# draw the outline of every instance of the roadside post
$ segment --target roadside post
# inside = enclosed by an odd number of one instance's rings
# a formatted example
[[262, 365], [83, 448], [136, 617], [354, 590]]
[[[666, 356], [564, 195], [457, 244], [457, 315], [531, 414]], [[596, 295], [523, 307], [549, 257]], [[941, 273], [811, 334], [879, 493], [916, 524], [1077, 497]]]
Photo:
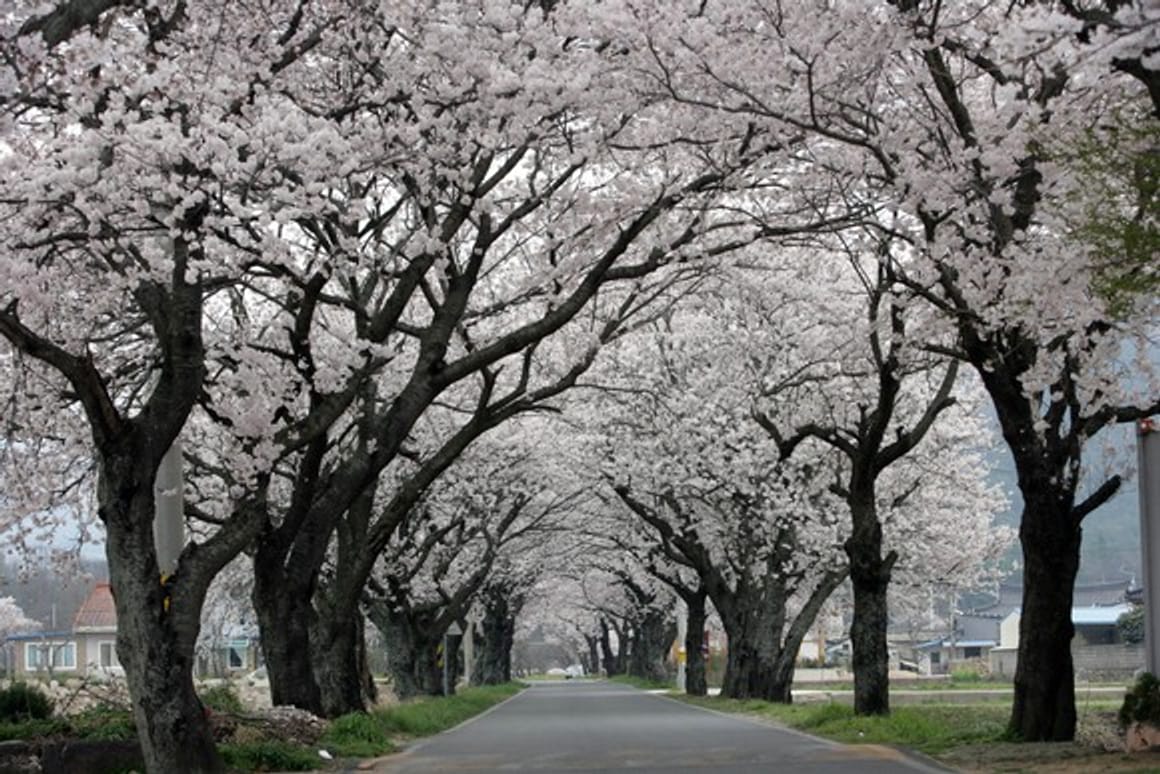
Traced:
[[1139, 422], [1137, 439], [1138, 449], [1138, 485], [1139, 489], [1143, 584], [1145, 615], [1145, 670], [1156, 675], [1160, 669], [1160, 423], [1153, 419], [1146, 419]]
[[677, 663], [676, 686], [678, 691], [684, 693], [686, 689], [687, 676], [686, 669], [687, 654], [686, 649], [686, 639], [688, 618], [686, 605], [683, 600], [679, 600], [677, 607]]
[[457, 622], [453, 622], [444, 635], [443, 652], [443, 696], [453, 696], [457, 675], [458, 651], [458, 640], [462, 635], [462, 630]]

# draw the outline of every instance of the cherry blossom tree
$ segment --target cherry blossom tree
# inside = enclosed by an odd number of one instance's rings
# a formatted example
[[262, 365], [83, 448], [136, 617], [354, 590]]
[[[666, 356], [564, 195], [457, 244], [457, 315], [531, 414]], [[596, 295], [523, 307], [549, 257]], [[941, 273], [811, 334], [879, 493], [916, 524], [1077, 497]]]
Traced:
[[[502, 557], [530, 549], [530, 542], [551, 531], [573, 497], [555, 494], [543, 483], [535, 483], [517, 456], [518, 448], [487, 445], [470, 459], [461, 460], [436, 491], [432, 491], [399, 526], [382, 557], [379, 569], [371, 576], [364, 602], [370, 618], [384, 635], [396, 695], [442, 694], [442, 672], [437, 666], [439, 650], [452, 623], [465, 623], [467, 612], [494, 573], [495, 565]], [[489, 601], [493, 607], [499, 602], [493, 595]]]
[[222, 768], [190, 675], [202, 603], [211, 579], [256, 533], [254, 521], [242, 517], [223, 524], [213, 536], [185, 547], [176, 574], [163, 586], [153, 545], [154, 483], [157, 466], [204, 395], [208, 358], [204, 322], [208, 298], [247, 270], [243, 257], [268, 242], [252, 197], [280, 191], [288, 203], [302, 202], [302, 189], [282, 176], [297, 165], [277, 124], [294, 98], [279, 91], [278, 78], [306, 87], [312, 80], [303, 63], [334, 19], [327, 8], [311, 15], [283, 6], [261, 14], [267, 35], [252, 35], [253, 9], [223, 2], [188, 13], [184, 3], [149, 8], [112, 2], [68, 2], [48, 7], [22, 3], [4, 18], [3, 133], [5, 258], [0, 263], [0, 334], [11, 348], [14, 366], [30, 374], [36, 389], [24, 392], [26, 416], [61, 414], [71, 423], [69, 438], [86, 437], [96, 463], [97, 497], [117, 606], [118, 652], [134, 701], [134, 715], [149, 771], [216, 771]]
[[[1142, 354], [1157, 308], [1151, 295], [1131, 299], [1129, 307], [1110, 310], [1099, 292], [1104, 262], [1072, 228], [1082, 222], [1083, 190], [1067, 157], [1084, 137], [1098, 142], [1121, 125], [1145, 125], [1154, 109], [1156, 19], [1149, 3], [957, 3], [909, 1], [875, 4], [837, 3], [803, 9], [760, 2], [725, 7], [704, 3], [688, 15], [697, 33], [656, 42], [658, 81], [674, 101], [736, 115], [739, 123], [798, 128], [815, 167], [843, 183], [843, 207], [853, 202], [874, 228], [910, 244], [909, 255], [893, 262], [898, 279], [938, 310], [955, 337], [945, 353], [972, 365], [991, 399], [1018, 474], [1025, 505], [1020, 530], [1024, 556], [1024, 610], [1011, 732], [1026, 740], [1071, 739], [1075, 728], [1070, 609], [1084, 519], [1117, 491], [1119, 476], [1080, 492], [1084, 444], [1107, 425], [1156, 413], [1155, 366]], [[805, 92], [807, 102], [786, 105], [784, 94]], [[1133, 207], [1131, 195], [1107, 202], [1111, 207]]]
[[[729, 633], [731, 659], [723, 691], [736, 696], [758, 695], [787, 702], [797, 650], [821, 605], [843, 580], [858, 551], [841, 552], [855, 534], [835, 516], [847, 494], [851, 463], [815, 444], [793, 466], [782, 460], [809, 435], [787, 441], [778, 428], [779, 422], [804, 422], [815, 415], [814, 426], [867, 416], [882, 364], [893, 358], [895, 374], [886, 424], [906, 431], [889, 435], [905, 447], [894, 460], [921, 451], [889, 476], [870, 506], [887, 515], [890, 567], [903, 554], [911, 578], [971, 580], [1005, 546], [1003, 531], [991, 531], [990, 519], [1003, 503], [985, 483], [977, 452], [984, 444], [980, 421], [970, 419], [974, 406], [940, 427], [929, 447], [919, 450], [903, 425], [912, 420], [930, 432], [936, 415], [948, 408], [954, 369], [931, 376], [920, 347], [901, 360], [903, 313], [897, 308], [883, 321], [883, 286], [833, 247], [831, 263], [806, 267], [789, 249], [779, 262], [767, 259], [760, 267], [725, 270], [653, 332], [623, 340], [594, 389], [600, 397], [576, 411], [593, 417], [594, 468], [607, 470], [617, 497], [651, 529], [665, 559], [696, 572]], [[886, 573], [875, 626], [884, 648]], [[883, 526], [874, 515], [871, 530], [883, 541]], [[960, 536], [948, 541], [949, 524], [956, 524]], [[816, 256], [826, 248], [820, 242], [811, 246]], [[854, 430], [843, 430], [842, 438], [858, 438]], [[938, 411], [923, 400], [932, 395]], [[767, 442], [768, 431], [782, 444]], [[882, 563], [880, 542], [873, 552]]]
[[27, 617], [24, 612], [12, 597], [0, 597], [0, 638], [6, 638], [11, 635], [38, 627], [39, 623]]

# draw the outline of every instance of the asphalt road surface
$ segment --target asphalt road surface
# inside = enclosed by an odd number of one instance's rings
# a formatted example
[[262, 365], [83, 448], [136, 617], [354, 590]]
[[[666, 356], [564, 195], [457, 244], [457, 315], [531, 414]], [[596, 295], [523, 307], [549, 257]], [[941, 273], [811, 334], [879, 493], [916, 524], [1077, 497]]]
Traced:
[[735, 716], [708, 711], [634, 689], [602, 681], [571, 681], [533, 685], [503, 704], [457, 728], [418, 744], [377, 764], [375, 771], [397, 774], [487, 772], [679, 772], [683, 774], [739, 774], [753, 772], [814, 772], [872, 774], [943, 771], [886, 747], [841, 745]]

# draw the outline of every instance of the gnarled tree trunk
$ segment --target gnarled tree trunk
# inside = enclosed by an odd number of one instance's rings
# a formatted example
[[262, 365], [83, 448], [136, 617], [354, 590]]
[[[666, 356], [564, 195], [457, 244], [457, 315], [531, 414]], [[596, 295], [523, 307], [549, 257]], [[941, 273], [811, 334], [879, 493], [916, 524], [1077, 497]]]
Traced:
[[442, 676], [440, 644], [441, 636], [434, 636], [418, 623], [402, 612], [391, 610], [386, 603], [376, 602], [368, 607], [368, 613], [373, 623], [379, 628], [385, 642], [388, 668], [396, 696], [401, 699], [422, 695], [442, 695]]
[[110, 578], [117, 615], [117, 652], [133, 701], [133, 714], [147, 772], [159, 774], [163, 772], [220, 772], [225, 769], [217, 753], [205, 711], [195, 692], [192, 676], [194, 648], [200, 625], [200, 602], [204, 597], [204, 588], [185, 599], [171, 597], [172, 588], [162, 587], [153, 541], [154, 500], [151, 481], [142, 480], [136, 455], [102, 460], [100, 515], [106, 526]]
[[477, 640], [476, 660], [472, 670], [472, 683], [478, 685], [491, 685], [511, 682], [512, 649], [514, 642], [515, 618], [511, 611], [507, 597], [502, 592], [489, 592], [486, 596], [483, 618], [480, 623], [481, 636]]
[[375, 688], [366, 663], [363, 616], [357, 610], [351, 615], [319, 615], [311, 630], [311, 641], [314, 658], [313, 666], [320, 690], [323, 716], [333, 718], [352, 713], [365, 711], [376, 699]]
[[661, 682], [668, 680], [670, 676], [666, 660], [676, 634], [676, 625], [660, 610], [649, 608], [637, 622], [628, 664], [628, 673], [632, 676], [652, 681]]
[[1070, 647], [1075, 631], [1071, 617], [1074, 582], [1078, 572], [1082, 532], [1071, 525], [1067, 510], [1062, 514], [1045, 503], [1028, 503], [1025, 508], [1020, 533], [1024, 557], [1023, 590], [1018, 661], [1015, 676], [1015, 698], [1010, 729], [1018, 738], [1030, 741], [1048, 740], [1062, 741], [1074, 738], [1076, 719], [1073, 660]]
[[323, 712], [321, 693], [313, 668], [310, 632], [316, 618], [312, 602], [314, 583], [313, 570], [284, 565], [285, 556], [259, 541], [253, 562], [254, 572], [253, 602], [261, 635], [260, 640], [270, 685], [271, 701], [274, 706], [290, 705], [321, 716]]
[[846, 541], [845, 548], [850, 564], [850, 575], [854, 600], [854, 613], [851, 628], [852, 662], [854, 674], [854, 708], [857, 715], [884, 715], [889, 713], [889, 655], [887, 641], [888, 616], [887, 593], [896, 556], [893, 552], [882, 558], [882, 532], [871, 493], [863, 497], [851, 497], [849, 501], [854, 525], [851, 536]]
[[718, 605], [728, 639], [728, 653], [722, 689], [722, 696], [737, 699], [753, 698], [788, 704], [793, 700], [791, 692], [794, 654], [785, 654], [781, 644], [781, 635], [784, 624], [785, 608], [784, 590], [777, 588], [766, 588], [763, 592], [741, 594], [729, 603]]

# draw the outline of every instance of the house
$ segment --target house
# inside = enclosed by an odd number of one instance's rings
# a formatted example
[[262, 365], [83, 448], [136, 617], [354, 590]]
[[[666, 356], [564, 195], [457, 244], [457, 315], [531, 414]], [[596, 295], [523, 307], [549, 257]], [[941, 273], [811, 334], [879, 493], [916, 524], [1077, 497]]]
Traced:
[[[71, 677], [116, 676], [124, 674], [116, 650], [117, 616], [110, 583], [97, 583], [74, 615], [72, 630], [66, 631], [42, 632], [11, 636], [7, 640], [16, 676]], [[197, 660], [198, 675], [220, 677], [232, 672], [253, 671], [260, 663], [257, 637], [248, 632], [231, 629], [213, 640]]]
[[13, 667], [16, 675], [33, 676], [83, 676], [101, 673], [116, 674], [121, 671], [115, 648], [116, 630], [116, 614], [111, 589], [108, 583], [97, 583], [75, 614], [71, 631], [40, 632], [10, 636], [7, 641], [14, 649]]
[[[1133, 609], [1133, 605], [1122, 601], [1116, 604], [1077, 606], [1072, 608], [1072, 621], [1075, 628], [1075, 634], [1071, 644], [1073, 662], [1077, 673], [1110, 677], [1129, 677], [1145, 664], [1142, 645], [1122, 643], [1117, 627], [1117, 622], [1121, 616]], [[1013, 610], [1000, 624], [1000, 644], [992, 650], [990, 656], [992, 674], [1013, 677], [1016, 665], [1019, 641], [1020, 610]]]
[[116, 651], [117, 617], [111, 586], [107, 583], [97, 583], [79, 609], [73, 622], [73, 633], [77, 649], [78, 660], [83, 674], [101, 673], [108, 674], [120, 674], [122, 670]]

